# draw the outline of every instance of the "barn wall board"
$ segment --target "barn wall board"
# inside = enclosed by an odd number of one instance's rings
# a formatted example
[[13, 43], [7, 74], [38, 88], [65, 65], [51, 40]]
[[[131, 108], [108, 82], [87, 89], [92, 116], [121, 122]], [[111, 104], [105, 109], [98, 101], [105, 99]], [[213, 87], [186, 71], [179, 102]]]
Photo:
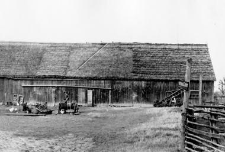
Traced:
[[[81, 80], [77, 79], [71, 80], [61, 79], [63, 80], [45, 79], [0, 79], [0, 101], [4, 104], [9, 101], [13, 101], [13, 94], [20, 94], [24, 96], [24, 102], [48, 102], [49, 105], [55, 105], [64, 100], [65, 96], [63, 91], [67, 91], [71, 92], [70, 96], [70, 100], [74, 100], [79, 101], [79, 99], [81, 103], [86, 103], [87, 98], [86, 100], [85, 96], [87, 96], [88, 89], [83, 89], [83, 93], [79, 93], [81, 89], [75, 88], [51, 87], [31, 87], [23, 87], [23, 85], [44, 85], [48, 86], [53, 85], [81, 86], [108, 88], [112, 88], [111, 95], [111, 103], [153, 103], [156, 99], [160, 100], [167, 96], [166, 92], [178, 89], [178, 81], [152, 81], [114, 80], [87, 80], [83, 79]], [[89, 89], [92, 90], [92, 98], [93, 104], [108, 103], [109, 101], [109, 91], [101, 89]], [[213, 89], [214, 81], [203, 81], [202, 96], [203, 104], [205, 100], [206, 101], [211, 101], [213, 94]], [[191, 90], [199, 90], [199, 81], [191, 81]], [[198, 99], [194, 99], [190, 101], [193, 103], [197, 103]]]

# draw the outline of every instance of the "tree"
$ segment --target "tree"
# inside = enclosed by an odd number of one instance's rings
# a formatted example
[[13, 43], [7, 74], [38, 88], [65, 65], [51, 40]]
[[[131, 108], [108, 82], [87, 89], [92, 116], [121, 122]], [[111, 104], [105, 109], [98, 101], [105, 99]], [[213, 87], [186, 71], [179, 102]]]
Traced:
[[219, 88], [218, 88], [220, 91], [221, 95], [225, 95], [225, 76], [223, 79], [219, 81]]
[[217, 102], [218, 102], [219, 99], [221, 95], [219, 94], [222, 94], [218, 91], [215, 91], [214, 94], [214, 101]]

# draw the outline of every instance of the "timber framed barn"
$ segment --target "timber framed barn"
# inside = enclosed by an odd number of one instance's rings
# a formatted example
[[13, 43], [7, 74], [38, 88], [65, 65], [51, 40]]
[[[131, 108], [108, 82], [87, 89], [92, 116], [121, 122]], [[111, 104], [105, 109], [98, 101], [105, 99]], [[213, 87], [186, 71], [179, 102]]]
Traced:
[[165, 97], [167, 92], [178, 88], [178, 81], [184, 80], [185, 74], [185, 65], [187, 58], [192, 58], [191, 77], [191, 90], [198, 90], [199, 84], [199, 74], [203, 75], [203, 101], [212, 100], [213, 96], [215, 76], [207, 45], [205, 44], [163, 44], [141, 43], [39, 43], [17, 42], [0, 42], [0, 103], [5, 104], [15, 99], [16, 95], [22, 95], [24, 102], [47, 102], [49, 106], [53, 106], [64, 100], [66, 96], [70, 100], [76, 100], [80, 104], [91, 104], [93, 105], [101, 103], [127, 103], [131, 102], [140, 103], [152, 103]]

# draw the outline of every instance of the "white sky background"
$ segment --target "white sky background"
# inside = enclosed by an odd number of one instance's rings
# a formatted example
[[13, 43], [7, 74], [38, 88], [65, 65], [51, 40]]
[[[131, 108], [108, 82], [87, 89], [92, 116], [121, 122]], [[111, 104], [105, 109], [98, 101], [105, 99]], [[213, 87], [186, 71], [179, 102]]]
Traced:
[[[208, 45], [217, 79], [219, 80], [225, 77], [225, 59], [224, 55], [225, 45], [225, 0], [0, 0], [0, 41], [18, 41], [41, 42], [70, 42], [74, 43], [79, 42], [136, 42], [163, 43], [207, 43]], [[218, 85], [216, 82], [215, 86], [217, 90]]]

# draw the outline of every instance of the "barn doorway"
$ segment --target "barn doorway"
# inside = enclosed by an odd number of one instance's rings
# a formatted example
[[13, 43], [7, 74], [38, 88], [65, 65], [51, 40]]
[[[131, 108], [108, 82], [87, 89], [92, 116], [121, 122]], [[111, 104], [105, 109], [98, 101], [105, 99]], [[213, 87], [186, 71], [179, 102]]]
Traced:
[[86, 104], [91, 105], [92, 105], [93, 99], [92, 101], [93, 91], [91, 90], [87, 90], [87, 96], [88, 100], [87, 98], [88, 103]]
[[78, 104], [85, 105], [92, 105], [93, 103], [92, 97], [93, 95], [93, 91], [89, 89], [83, 88], [78, 88]]
[[86, 97], [87, 99], [86, 94], [86, 89], [82, 88], [78, 88], [78, 104], [83, 105], [87, 104], [87, 102]]

